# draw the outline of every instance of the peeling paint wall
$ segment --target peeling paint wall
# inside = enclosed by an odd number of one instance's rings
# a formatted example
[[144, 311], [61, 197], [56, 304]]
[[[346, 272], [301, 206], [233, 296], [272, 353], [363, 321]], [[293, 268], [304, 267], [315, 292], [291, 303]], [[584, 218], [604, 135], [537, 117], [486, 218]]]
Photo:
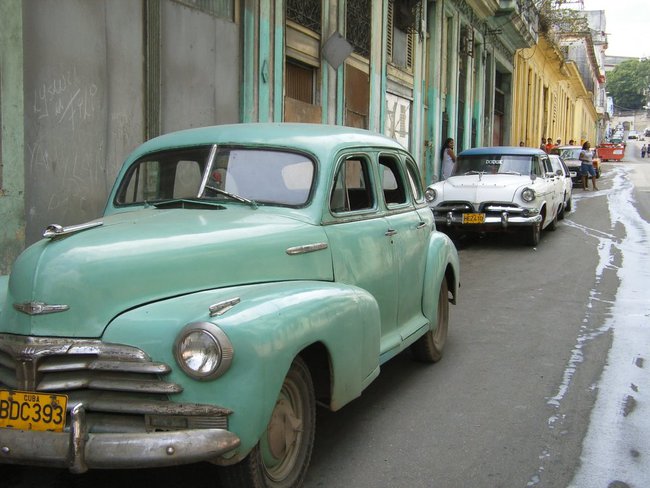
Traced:
[[23, 94], [22, 90], [23, 76], [22, 53], [22, 2], [18, 0], [0, 0], [0, 169], [1, 173], [0, 184], [0, 275], [8, 273], [12, 262], [24, 246], [25, 238], [24, 199], [23, 129]]
[[[52, 222], [66, 226], [100, 218], [116, 175], [125, 157], [144, 140], [154, 117], [156, 130], [163, 133], [189, 127], [238, 122], [240, 99], [240, 38], [237, 18], [221, 18], [218, 12], [209, 12], [181, 0], [41, 0], [34, 2], [19, 0], [0, 0], [0, 42], [1, 76], [0, 107], [2, 119], [2, 175], [0, 196], [0, 274], [6, 274], [20, 251], [40, 238], [44, 228]], [[151, 45], [147, 12], [153, 9], [157, 12], [156, 36]], [[155, 79], [158, 96], [147, 98], [149, 79]], [[153, 49], [157, 62], [149, 61]]]

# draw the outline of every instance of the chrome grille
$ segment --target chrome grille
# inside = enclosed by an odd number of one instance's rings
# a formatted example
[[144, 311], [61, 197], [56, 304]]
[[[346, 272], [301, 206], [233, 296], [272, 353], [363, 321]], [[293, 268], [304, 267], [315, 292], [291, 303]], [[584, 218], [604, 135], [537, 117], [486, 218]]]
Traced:
[[68, 411], [82, 402], [87, 413], [91, 429], [96, 431], [171, 430], [190, 428], [227, 428], [227, 417], [231, 412], [218, 406], [172, 402], [169, 396], [183, 391], [183, 386], [161, 379], [172, 370], [167, 364], [151, 360], [145, 352], [132, 346], [106, 343], [98, 340], [34, 337], [0, 334], [0, 388], [68, 394]]
[[459, 213], [470, 213], [475, 211], [473, 206], [470, 202], [462, 201], [445, 201], [433, 208], [433, 213], [461, 212]]

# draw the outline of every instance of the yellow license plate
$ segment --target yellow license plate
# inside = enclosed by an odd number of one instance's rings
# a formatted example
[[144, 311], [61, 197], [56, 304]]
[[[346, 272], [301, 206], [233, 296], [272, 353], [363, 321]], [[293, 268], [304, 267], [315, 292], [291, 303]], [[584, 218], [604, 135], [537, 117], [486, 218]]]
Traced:
[[67, 399], [67, 395], [51, 394], [23, 391], [15, 391], [0, 390], [0, 428], [13, 428], [23, 430], [54, 431], [62, 431], [65, 425]]
[[465, 213], [462, 217], [462, 223], [465, 224], [483, 224], [485, 221], [485, 214], [483, 213]]

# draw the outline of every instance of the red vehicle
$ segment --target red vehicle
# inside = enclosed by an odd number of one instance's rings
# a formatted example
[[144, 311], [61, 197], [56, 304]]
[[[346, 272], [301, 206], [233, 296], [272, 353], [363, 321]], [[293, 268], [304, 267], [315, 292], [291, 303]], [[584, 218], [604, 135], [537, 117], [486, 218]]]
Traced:
[[605, 143], [601, 143], [596, 147], [597, 154], [601, 161], [619, 161], [623, 159], [625, 152], [625, 147], [623, 144]]

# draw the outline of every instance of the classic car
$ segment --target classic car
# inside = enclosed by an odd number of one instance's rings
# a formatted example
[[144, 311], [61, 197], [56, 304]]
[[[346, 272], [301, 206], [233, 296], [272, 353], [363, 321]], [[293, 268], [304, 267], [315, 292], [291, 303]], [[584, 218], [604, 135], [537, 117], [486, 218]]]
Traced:
[[497, 146], [466, 149], [458, 155], [451, 176], [445, 180], [430, 185], [426, 191], [426, 196], [434, 216], [437, 228], [453, 237], [467, 232], [519, 232], [529, 246], [538, 245], [542, 229], [555, 230], [559, 214], [563, 206], [563, 179], [554, 172], [548, 155], [540, 149], [522, 147]]
[[559, 176], [563, 184], [563, 202], [558, 215], [558, 219], [564, 219], [565, 211], [572, 211], [572, 188], [573, 186], [572, 179], [575, 175], [570, 171], [565, 163], [559, 155], [550, 154], [549, 157], [552, 167], [556, 175]]
[[41, 240], [26, 249], [14, 263], [11, 274], [0, 278], [0, 463], [65, 467], [78, 474], [89, 469], [153, 467], [207, 461], [216, 464], [221, 486], [300, 487], [310, 460], [315, 432], [315, 404], [335, 411], [362, 394], [388, 360], [407, 349], [417, 361], [436, 362], [441, 358], [447, 335], [450, 302], [455, 304], [459, 285], [459, 259], [452, 240], [437, 230], [426, 202], [415, 160], [395, 140], [367, 131], [313, 124], [236, 124], [186, 130], [157, 137], [138, 147], [123, 164], [101, 219], [77, 225], [50, 225]]
[[[575, 172], [575, 176], [571, 176], [574, 186], [582, 187], [582, 175], [580, 170], [581, 162], [579, 158], [583, 146], [559, 146], [551, 152], [560, 156], [564, 161], [571, 173]], [[595, 149], [591, 149], [593, 155], [592, 160], [593, 165], [596, 172], [596, 177], [600, 178], [601, 175], [600, 160]]]

